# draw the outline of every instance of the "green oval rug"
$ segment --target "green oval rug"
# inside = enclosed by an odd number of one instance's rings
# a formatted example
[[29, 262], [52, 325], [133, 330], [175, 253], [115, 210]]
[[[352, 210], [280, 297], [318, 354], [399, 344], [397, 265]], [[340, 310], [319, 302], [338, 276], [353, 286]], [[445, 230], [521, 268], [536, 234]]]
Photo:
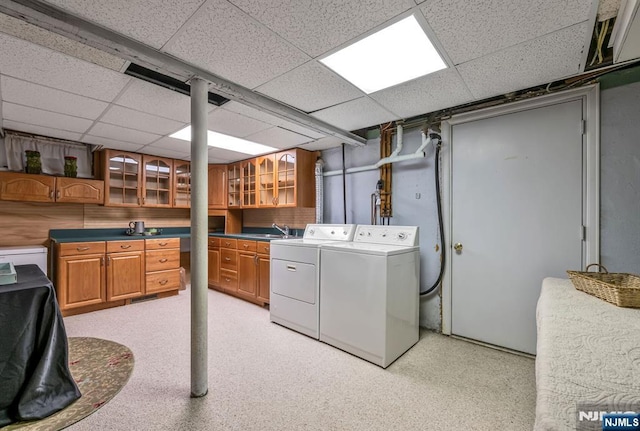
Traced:
[[126, 384], [132, 372], [134, 364], [133, 354], [129, 348], [113, 341], [95, 338], [83, 337], [69, 337], [69, 367], [72, 375], [82, 395], [82, 397], [66, 408], [42, 420], [26, 422], [19, 422], [0, 428], [3, 431], [17, 430], [28, 431], [42, 431], [61, 430], [86, 417], [96, 411], [114, 397]]

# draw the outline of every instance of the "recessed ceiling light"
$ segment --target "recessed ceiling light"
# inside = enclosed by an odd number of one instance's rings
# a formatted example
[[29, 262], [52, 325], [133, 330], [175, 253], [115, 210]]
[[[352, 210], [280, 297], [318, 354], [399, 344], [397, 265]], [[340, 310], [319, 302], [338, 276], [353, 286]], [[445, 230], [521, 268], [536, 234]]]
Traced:
[[[253, 155], [263, 154], [265, 153], [277, 151], [277, 148], [264, 145], [243, 139], [215, 132], [209, 130], [207, 133], [208, 146], [226, 149], [232, 151]], [[172, 134], [170, 137], [187, 141], [191, 141], [191, 126], [187, 126], [187, 127]]]
[[359, 88], [367, 94], [438, 71], [447, 67], [445, 63], [427, 36], [415, 17], [412, 15], [328, 56], [320, 61]]

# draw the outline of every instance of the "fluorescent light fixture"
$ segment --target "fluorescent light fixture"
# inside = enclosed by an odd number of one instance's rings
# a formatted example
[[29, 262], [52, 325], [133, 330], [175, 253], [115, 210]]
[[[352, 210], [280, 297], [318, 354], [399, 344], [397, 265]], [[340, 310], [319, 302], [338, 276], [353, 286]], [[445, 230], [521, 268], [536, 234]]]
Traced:
[[[207, 137], [208, 145], [211, 146], [237, 152], [254, 155], [277, 151], [277, 148], [272, 147], [260, 144], [243, 139], [208, 130]], [[187, 141], [191, 141], [191, 126], [187, 126], [187, 127], [172, 134], [170, 137]]]
[[320, 61], [359, 88], [367, 94], [438, 71], [447, 67], [415, 17], [412, 15], [326, 57]]

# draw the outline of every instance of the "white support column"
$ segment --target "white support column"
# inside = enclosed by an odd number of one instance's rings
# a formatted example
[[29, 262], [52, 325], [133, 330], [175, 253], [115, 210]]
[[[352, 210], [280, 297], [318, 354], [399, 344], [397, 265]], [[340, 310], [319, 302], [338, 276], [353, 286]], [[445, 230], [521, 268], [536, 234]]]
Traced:
[[208, 311], [207, 276], [208, 206], [207, 199], [208, 191], [207, 170], [208, 166], [207, 135], [207, 118], [208, 90], [206, 81], [196, 77], [191, 80], [191, 223], [191, 397], [201, 397], [206, 395], [208, 391]]

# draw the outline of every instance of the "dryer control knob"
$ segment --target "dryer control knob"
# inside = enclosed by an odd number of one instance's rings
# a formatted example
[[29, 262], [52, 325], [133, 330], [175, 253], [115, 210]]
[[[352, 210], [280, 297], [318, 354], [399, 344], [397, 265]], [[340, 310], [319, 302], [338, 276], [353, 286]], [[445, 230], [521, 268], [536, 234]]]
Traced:
[[309, 231], [309, 235], [314, 235], [315, 232], [314, 229], [310, 229]]
[[335, 231], [332, 230], [331, 233], [333, 236], [335, 233]]
[[407, 238], [407, 234], [403, 232], [402, 232], [398, 234], [397, 238], [400, 240], [405, 240]]

